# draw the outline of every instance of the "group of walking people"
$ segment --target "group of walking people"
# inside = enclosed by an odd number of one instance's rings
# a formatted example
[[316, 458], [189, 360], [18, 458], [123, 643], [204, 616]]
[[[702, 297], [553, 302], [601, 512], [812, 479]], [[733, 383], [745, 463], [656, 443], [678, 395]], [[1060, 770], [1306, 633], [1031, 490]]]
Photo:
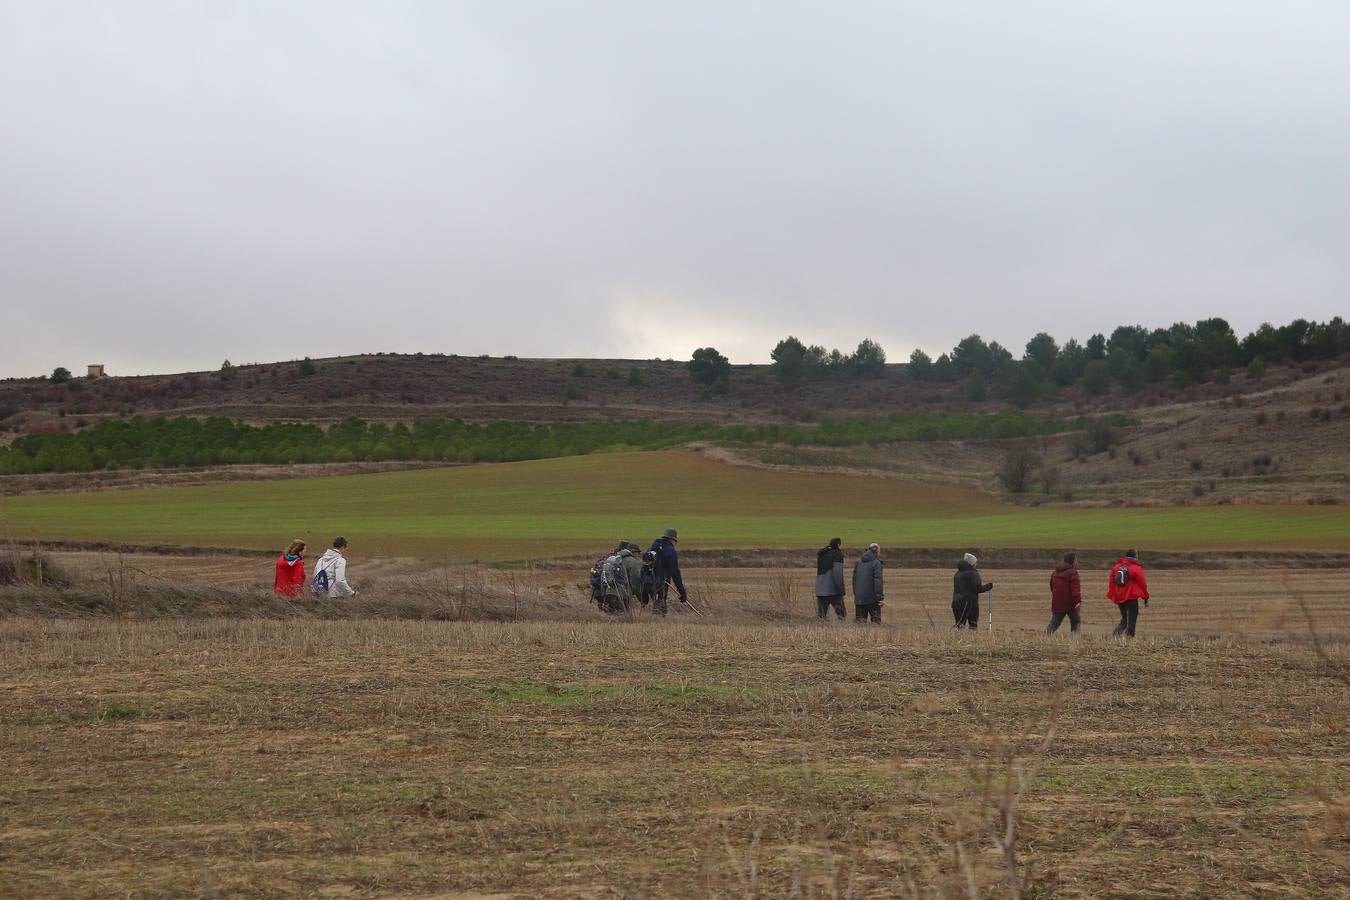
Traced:
[[[621, 540], [612, 551], [596, 560], [590, 571], [591, 598], [602, 611], [615, 616], [650, 606], [655, 616], [667, 615], [669, 590], [673, 587], [681, 604], [688, 604], [688, 593], [680, 572], [677, 529], [668, 528], [644, 551], [634, 542]], [[1141, 600], [1145, 608], [1150, 601], [1146, 577], [1135, 550], [1128, 550], [1110, 569], [1107, 596], [1119, 609], [1120, 621], [1112, 634], [1134, 638]], [[880, 624], [885, 603], [885, 583], [882, 550], [874, 541], [862, 552], [853, 567], [850, 578], [855, 622]], [[818, 617], [824, 620], [832, 610], [840, 621], [846, 618], [846, 593], [845, 558], [840, 537], [834, 537], [817, 554], [816, 592]], [[1045, 633], [1054, 635], [1067, 617], [1073, 634], [1081, 631], [1081, 580], [1074, 553], [1067, 553], [1050, 575], [1051, 617]], [[981, 578], [976, 555], [966, 552], [955, 568], [951, 606], [955, 629], [978, 629], [980, 617], [980, 595], [993, 591], [994, 583]], [[336, 598], [357, 594], [346, 578], [348, 540], [339, 535], [318, 561], [308, 583], [311, 594]], [[275, 563], [274, 592], [285, 597], [300, 597], [306, 583], [304, 540], [293, 540]]]
[[[1135, 637], [1140, 601], [1147, 607], [1149, 600], [1147, 581], [1136, 551], [1131, 549], [1111, 568], [1106, 597], [1118, 607], [1121, 621], [1112, 633], [1116, 636]], [[855, 608], [854, 621], [860, 623], [880, 623], [885, 600], [884, 576], [881, 549], [874, 541], [860, 556], [853, 568], [851, 581]], [[818, 551], [815, 588], [818, 618], [826, 619], [832, 609], [840, 621], [846, 618], [845, 599], [846, 592], [845, 561], [841, 539], [836, 537]], [[1074, 553], [1067, 553], [1050, 576], [1051, 618], [1045, 633], [1054, 634], [1067, 617], [1072, 633], [1079, 633], [1081, 626], [1081, 580]], [[978, 558], [968, 551], [959, 562], [953, 577], [952, 610], [955, 628], [978, 629], [980, 616], [980, 596], [994, 589], [993, 581], [984, 581], [977, 568]]]
[[623, 540], [608, 554], [596, 560], [590, 571], [591, 598], [600, 610], [612, 615], [626, 614], [639, 608], [646, 609], [650, 604], [653, 614], [664, 617], [668, 612], [668, 593], [673, 586], [681, 604], [688, 604], [688, 592], [683, 582], [679, 564], [678, 533], [675, 528], [667, 528], [660, 537], [653, 540], [648, 550], [642, 551], [638, 544]]

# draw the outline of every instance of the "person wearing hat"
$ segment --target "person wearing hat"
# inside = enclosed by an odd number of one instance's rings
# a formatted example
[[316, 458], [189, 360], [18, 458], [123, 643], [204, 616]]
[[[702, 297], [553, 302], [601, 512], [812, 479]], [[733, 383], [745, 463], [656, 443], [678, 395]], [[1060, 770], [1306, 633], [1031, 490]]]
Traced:
[[1138, 560], [1137, 552], [1130, 548], [1111, 570], [1107, 598], [1117, 605], [1120, 613], [1120, 622], [1113, 632], [1113, 636], [1125, 636], [1131, 638], [1135, 636], [1140, 599], [1147, 608], [1150, 599], [1149, 592], [1143, 569]]
[[676, 529], [668, 527], [661, 537], [654, 540], [650, 549], [655, 555], [653, 570], [656, 581], [656, 589], [653, 605], [654, 614], [664, 616], [668, 611], [667, 596], [672, 581], [681, 603], [688, 603], [687, 591], [683, 583], [679, 566], [677, 549], [678, 537]]
[[978, 629], [979, 615], [979, 595], [993, 589], [993, 582], [982, 583], [980, 573], [976, 567], [977, 559], [972, 553], [966, 552], [959, 564], [953, 578], [954, 587], [952, 605], [956, 628], [967, 627], [971, 629]]
[[877, 624], [881, 624], [881, 611], [884, 604], [884, 579], [880, 548], [877, 543], [871, 543], [868, 548], [860, 557], [853, 570], [853, 591], [855, 602], [855, 623], [871, 622]]
[[817, 575], [815, 588], [817, 599], [818, 618], [825, 620], [829, 611], [832, 606], [838, 618], [842, 620], [846, 615], [844, 603], [845, 588], [844, 575], [844, 556], [841, 549], [841, 539], [837, 537], [831, 539], [827, 546], [818, 551]]

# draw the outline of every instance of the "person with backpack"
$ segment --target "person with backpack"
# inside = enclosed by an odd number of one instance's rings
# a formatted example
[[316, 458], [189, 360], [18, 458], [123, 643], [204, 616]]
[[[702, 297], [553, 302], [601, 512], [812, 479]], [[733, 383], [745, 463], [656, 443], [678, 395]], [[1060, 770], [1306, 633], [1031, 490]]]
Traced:
[[640, 601], [643, 590], [643, 564], [639, 555], [640, 547], [633, 542], [629, 542], [627, 556], [623, 557], [623, 586], [626, 593], [626, 607], [630, 609], [635, 601]]
[[605, 611], [614, 614], [626, 613], [630, 608], [633, 601], [638, 598], [641, 588], [641, 564], [634, 554], [638, 545], [625, 541], [621, 541], [617, 553], [607, 559], [602, 568], [602, 580]]
[[655, 551], [649, 549], [642, 554], [640, 565], [640, 584], [639, 599], [640, 605], [644, 609], [655, 600], [657, 588], [655, 569], [657, 555]]
[[1052, 604], [1052, 617], [1046, 629], [1047, 636], [1054, 634], [1067, 616], [1070, 622], [1071, 634], [1079, 633], [1081, 622], [1079, 611], [1082, 602], [1081, 595], [1080, 575], [1076, 567], [1076, 554], [1067, 553], [1051, 575], [1049, 581]]
[[325, 552], [316, 565], [315, 574], [310, 586], [311, 592], [317, 595], [333, 598], [356, 595], [357, 591], [347, 582], [345, 574], [347, 562], [348, 542], [345, 537], [339, 536], [334, 538], [331, 548]]
[[303, 540], [296, 539], [291, 542], [276, 562], [274, 584], [274, 593], [280, 596], [294, 598], [300, 595], [305, 579], [305, 570], [303, 556], [306, 545]]
[[606, 611], [604, 582], [603, 575], [605, 566], [610, 559], [616, 557], [624, 542], [620, 541], [614, 549], [596, 559], [589, 572], [589, 582], [592, 600], [602, 611]]
[[1138, 617], [1140, 599], [1147, 608], [1150, 598], [1144, 571], [1138, 560], [1137, 552], [1131, 548], [1111, 569], [1107, 598], [1117, 605], [1120, 613], [1120, 622], [1112, 634], [1117, 637], [1123, 635], [1130, 638], [1135, 636]]
[[654, 540], [650, 548], [655, 554], [653, 569], [656, 585], [653, 603], [653, 613], [660, 616], [666, 615], [668, 611], [667, 599], [670, 585], [674, 584], [679, 600], [683, 604], [688, 602], [688, 596], [682, 578], [679, 566], [677, 545], [678, 541], [677, 531], [673, 528], [667, 528], [661, 537]]
[[952, 606], [955, 622], [954, 628], [968, 627], [973, 630], [978, 628], [979, 618], [979, 594], [993, 590], [993, 582], [983, 583], [977, 566], [977, 558], [971, 553], [967, 552], [959, 563], [953, 578], [953, 595]]
[[881, 624], [881, 611], [884, 604], [884, 580], [880, 549], [878, 543], [871, 543], [858, 560], [853, 571], [853, 593], [855, 600], [855, 623], [871, 622], [877, 624]]
[[844, 575], [844, 556], [841, 549], [841, 539], [837, 537], [831, 539], [827, 546], [818, 551], [816, 584], [815, 584], [818, 618], [825, 620], [829, 610], [832, 606], [839, 620], [843, 620], [846, 616], [844, 601], [845, 590]]

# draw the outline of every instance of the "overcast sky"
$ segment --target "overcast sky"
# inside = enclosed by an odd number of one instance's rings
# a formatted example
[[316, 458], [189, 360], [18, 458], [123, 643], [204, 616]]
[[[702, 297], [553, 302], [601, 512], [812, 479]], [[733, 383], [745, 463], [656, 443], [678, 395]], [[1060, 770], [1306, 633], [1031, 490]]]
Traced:
[[871, 335], [899, 362], [916, 346], [941, 352], [973, 330], [1018, 350], [1035, 331], [1082, 337], [1125, 321], [1155, 326], [1221, 314], [1243, 333], [1262, 322], [1350, 314], [1350, 4], [1342, 2], [723, 2], [190, 2], [0, 1], [0, 377], [106, 362], [115, 375], [217, 367], [227, 357], [236, 363], [381, 351], [683, 358], [709, 343], [739, 362], [761, 362], [784, 334], [848, 350]]

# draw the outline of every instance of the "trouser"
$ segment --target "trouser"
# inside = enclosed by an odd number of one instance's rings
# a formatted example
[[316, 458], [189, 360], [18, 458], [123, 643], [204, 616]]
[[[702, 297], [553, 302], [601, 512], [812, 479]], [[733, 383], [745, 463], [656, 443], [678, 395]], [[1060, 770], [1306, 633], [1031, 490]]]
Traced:
[[825, 619], [832, 606], [836, 613], [838, 618], [842, 619], [846, 617], [846, 612], [842, 594], [832, 596], [817, 596], [818, 618]]
[[979, 618], [979, 602], [977, 598], [963, 600], [959, 599], [953, 601], [952, 606], [955, 622], [955, 627], [968, 627], [972, 629], [978, 628]]
[[[868, 621], [879, 624], [881, 623], [881, 608], [878, 603], [864, 604], [855, 604], [855, 622], [862, 623]], [[842, 601], [840, 601], [840, 607], [842, 607]]]
[[654, 615], [665, 616], [668, 612], [668, 606], [667, 599], [670, 586], [670, 582], [659, 582], [653, 594], [652, 603], [652, 610]]
[[605, 596], [603, 609], [610, 614], [622, 614], [627, 612], [628, 608], [628, 601], [626, 597], [618, 594], [610, 593]]
[[1135, 637], [1136, 625], [1139, 613], [1139, 600], [1135, 599], [1119, 604], [1121, 620], [1113, 632], [1113, 636], [1119, 636], [1123, 634], [1128, 637]]
[[1046, 634], [1052, 634], [1056, 632], [1066, 617], [1069, 619], [1071, 627], [1071, 633], [1078, 633], [1081, 625], [1080, 611], [1076, 608], [1070, 610], [1066, 613], [1053, 613], [1050, 621], [1046, 629]]

